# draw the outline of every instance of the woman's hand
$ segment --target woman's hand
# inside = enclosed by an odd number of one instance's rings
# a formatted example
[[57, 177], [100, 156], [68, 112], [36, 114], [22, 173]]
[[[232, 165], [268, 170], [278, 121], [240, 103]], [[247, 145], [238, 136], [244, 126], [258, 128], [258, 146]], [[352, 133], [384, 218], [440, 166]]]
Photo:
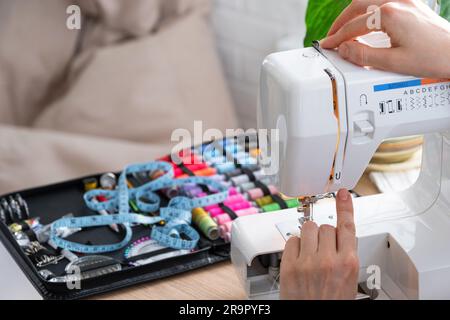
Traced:
[[[331, 28], [327, 37], [321, 41], [321, 46], [326, 49], [339, 48], [339, 54], [345, 59], [362, 66], [370, 66], [380, 69], [422, 77], [441, 78], [450, 78], [450, 23], [439, 16], [421, 1], [417, 0], [354, 0], [337, 19]], [[353, 40], [357, 37], [380, 30], [388, 34], [391, 39], [392, 48], [373, 48]], [[374, 19], [378, 15], [380, 19], [379, 29], [371, 29]], [[369, 7], [375, 10], [367, 12]]]
[[302, 300], [317, 299], [355, 299], [357, 292], [357, 286], [359, 266], [356, 249], [356, 241], [352, 199], [348, 191], [342, 189], [338, 194], [336, 203], [337, 213], [337, 228], [327, 225], [323, 225], [319, 228], [314, 222], [307, 222], [302, 227], [301, 238], [293, 237], [287, 241], [282, 259], [280, 281], [281, 285], [280, 298], [285, 299], [298, 299]]

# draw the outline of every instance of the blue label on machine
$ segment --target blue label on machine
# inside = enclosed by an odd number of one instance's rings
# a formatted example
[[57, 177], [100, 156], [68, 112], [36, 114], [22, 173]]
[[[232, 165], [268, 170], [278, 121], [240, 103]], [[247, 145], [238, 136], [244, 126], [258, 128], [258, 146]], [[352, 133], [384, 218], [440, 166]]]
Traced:
[[376, 85], [374, 87], [374, 92], [377, 92], [390, 90], [399, 89], [410, 87], [420, 86], [434, 84], [450, 82], [450, 79], [430, 79], [424, 78], [426, 79], [416, 79], [405, 81]]
[[417, 80], [412, 80], [399, 82], [383, 84], [374, 86], [374, 92], [377, 92], [391, 90], [404, 88], [417, 86], [421, 86], [422, 84], [422, 80], [420, 79], [415, 79]]

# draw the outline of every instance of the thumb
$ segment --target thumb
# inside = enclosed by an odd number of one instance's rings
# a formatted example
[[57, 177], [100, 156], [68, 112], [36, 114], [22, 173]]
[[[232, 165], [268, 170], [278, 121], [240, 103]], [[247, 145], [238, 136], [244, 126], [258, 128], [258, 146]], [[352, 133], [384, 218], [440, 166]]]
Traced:
[[348, 41], [340, 44], [338, 51], [341, 57], [359, 66], [369, 66], [384, 70], [394, 71], [399, 65], [401, 54], [400, 56], [398, 48], [374, 48], [363, 44], [357, 41]]

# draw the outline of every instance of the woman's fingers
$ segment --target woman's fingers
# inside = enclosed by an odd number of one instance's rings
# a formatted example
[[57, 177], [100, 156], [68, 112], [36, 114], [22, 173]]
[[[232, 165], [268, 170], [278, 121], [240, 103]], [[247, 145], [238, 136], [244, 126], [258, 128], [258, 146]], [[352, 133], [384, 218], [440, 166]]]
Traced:
[[359, 66], [370, 66], [378, 69], [402, 72], [402, 70], [397, 70], [401, 63], [402, 56], [400, 48], [374, 48], [363, 44], [357, 41], [348, 41], [340, 44], [338, 51], [341, 57]]
[[321, 41], [321, 47], [325, 49], [332, 49], [340, 46], [344, 42], [369, 33], [374, 31], [368, 28], [367, 21], [371, 14], [365, 14], [357, 17], [352, 20], [340, 28], [337, 32]]
[[335, 21], [329, 31], [328, 36], [334, 35], [337, 31], [347, 23], [356, 17], [367, 13], [370, 6], [374, 5], [375, 6], [380, 6], [393, 0], [354, 0], [340, 15]]
[[287, 261], [285, 262], [289, 264], [291, 263], [295, 263], [300, 253], [300, 238], [296, 237], [291, 237], [286, 243], [285, 248], [283, 252], [283, 261]]
[[337, 245], [338, 251], [343, 252], [356, 251], [356, 237], [354, 219], [352, 198], [350, 194], [347, 190], [342, 189], [338, 193], [336, 202], [337, 218]]
[[315, 222], [308, 221], [302, 226], [301, 235], [301, 240], [300, 255], [303, 256], [312, 255], [316, 253], [318, 248], [318, 231], [319, 229]]
[[332, 254], [336, 254], [337, 250], [336, 243], [336, 229], [333, 227], [329, 225], [321, 225], [319, 229], [318, 242], [318, 250], [319, 254], [323, 254], [327, 255]]

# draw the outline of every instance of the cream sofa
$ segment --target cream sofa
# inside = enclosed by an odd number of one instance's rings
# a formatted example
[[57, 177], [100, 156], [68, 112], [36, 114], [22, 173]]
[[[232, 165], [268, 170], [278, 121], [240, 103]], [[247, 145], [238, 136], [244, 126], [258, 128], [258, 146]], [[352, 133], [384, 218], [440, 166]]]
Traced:
[[[30, 1], [0, 0], [0, 100], [0, 194], [63, 180], [91, 173], [121, 169], [126, 163], [148, 161], [170, 151], [172, 130], [179, 128], [192, 129], [195, 120], [202, 120], [204, 128], [216, 128], [223, 130], [236, 127], [234, 110], [217, 56], [208, 21], [209, 0], [54, 0]], [[66, 26], [66, 8], [75, 2], [80, 6], [83, 15], [81, 30], [69, 30]]]

